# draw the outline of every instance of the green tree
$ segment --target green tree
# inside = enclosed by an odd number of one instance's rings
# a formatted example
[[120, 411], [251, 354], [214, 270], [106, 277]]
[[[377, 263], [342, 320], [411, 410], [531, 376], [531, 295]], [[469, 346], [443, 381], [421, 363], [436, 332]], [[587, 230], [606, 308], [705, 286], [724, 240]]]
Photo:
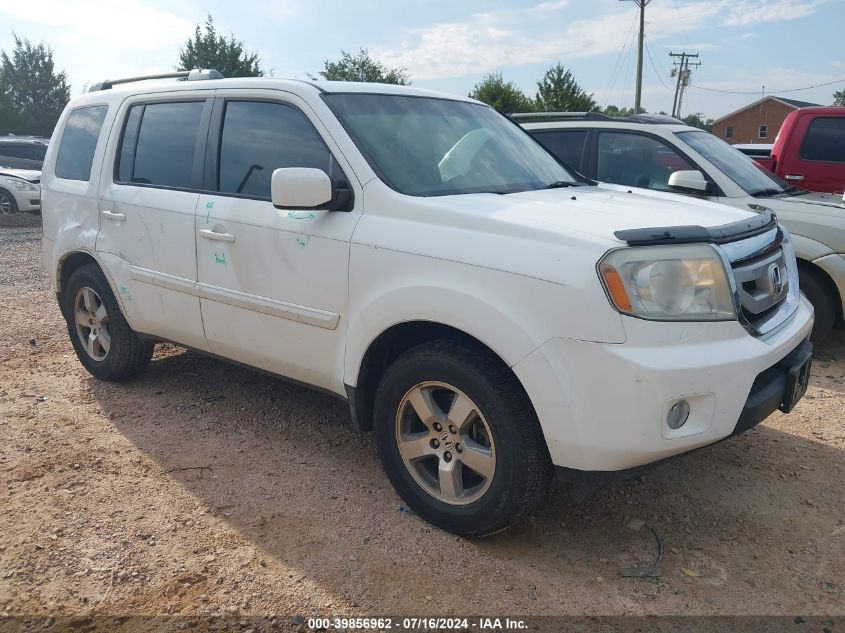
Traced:
[[535, 99], [537, 110], [543, 112], [585, 112], [597, 110], [598, 106], [591, 93], [590, 95], [578, 85], [570, 71], [559, 63], [547, 70], [542, 80], [537, 83], [538, 89]]
[[613, 117], [629, 117], [634, 115], [634, 108], [620, 108], [614, 105], [608, 105], [606, 108], [599, 110], [602, 114]]
[[835, 92], [833, 96], [834, 100], [833, 105], [836, 106], [845, 106], [845, 89]]
[[197, 24], [193, 38], [187, 41], [185, 47], [180, 49], [178, 70], [209, 69], [214, 69], [220, 72], [225, 77], [262, 77], [264, 73], [260, 68], [260, 59], [257, 53], [245, 53], [243, 42], [236, 39], [231, 33], [228, 39], [218, 34], [214, 26], [212, 16], [208, 15], [204, 26]]
[[706, 119], [702, 113], [695, 113], [682, 117], [682, 120], [685, 124], [702, 129], [708, 132], [712, 130], [713, 119], [707, 118]]
[[13, 33], [15, 45], [10, 57], [5, 51], [0, 51], [0, 134], [14, 133], [49, 137], [71, 95], [65, 72], [55, 72], [52, 50], [44, 44], [32, 45], [26, 38], [22, 39]]
[[479, 100], [493, 107], [500, 112], [507, 114], [519, 112], [531, 112], [535, 111], [534, 102], [530, 99], [512, 82], [504, 82], [501, 71], [495, 71], [485, 76], [483, 80], [475, 85], [469, 97]]
[[325, 60], [323, 70], [318, 73], [324, 80], [337, 81], [369, 82], [402, 85], [409, 85], [409, 74], [405, 68], [390, 68], [380, 61], [371, 57], [366, 48], [361, 48], [357, 54], [353, 55], [345, 51], [341, 50], [341, 59], [337, 61]]

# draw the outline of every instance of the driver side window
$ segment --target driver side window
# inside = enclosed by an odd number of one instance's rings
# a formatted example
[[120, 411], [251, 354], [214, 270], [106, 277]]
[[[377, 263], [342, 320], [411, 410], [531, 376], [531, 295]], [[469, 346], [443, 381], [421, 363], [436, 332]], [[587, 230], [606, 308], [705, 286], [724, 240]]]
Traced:
[[293, 107], [278, 103], [259, 101], [227, 101], [220, 141], [218, 168], [218, 192], [269, 200], [271, 196], [271, 177], [274, 170], [279, 168], [300, 167], [321, 169], [332, 177], [333, 158], [318, 133], [303, 113]]
[[668, 182], [670, 175], [676, 171], [697, 169], [667, 144], [654, 138], [634, 133], [600, 132], [598, 140], [597, 177], [599, 181], [629, 186], [645, 188], [661, 191], [671, 191]]

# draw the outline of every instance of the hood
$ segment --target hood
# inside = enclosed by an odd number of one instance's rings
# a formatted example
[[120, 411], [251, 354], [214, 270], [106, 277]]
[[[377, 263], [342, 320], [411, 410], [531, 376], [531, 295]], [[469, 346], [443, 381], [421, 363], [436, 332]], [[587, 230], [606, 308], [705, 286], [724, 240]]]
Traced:
[[784, 195], [757, 199], [758, 204], [771, 208], [777, 213], [794, 213], [811, 214], [820, 216], [845, 218], [845, 202], [840, 195], [810, 192], [802, 195]]
[[753, 212], [678, 195], [611, 185], [601, 185], [530, 191], [503, 195], [491, 194], [471, 194], [426, 198], [426, 206], [441, 207], [444, 212], [452, 211], [452, 224], [456, 221], [454, 211], [460, 212], [475, 229], [485, 228], [497, 232], [492, 225], [498, 225], [498, 229], [506, 232], [531, 230], [566, 236], [575, 232], [619, 242], [613, 232], [625, 229], [688, 225], [712, 227], [734, 222], [753, 216]]
[[36, 184], [40, 183], [41, 171], [35, 170], [0, 168], [0, 176], [11, 176], [23, 179]]

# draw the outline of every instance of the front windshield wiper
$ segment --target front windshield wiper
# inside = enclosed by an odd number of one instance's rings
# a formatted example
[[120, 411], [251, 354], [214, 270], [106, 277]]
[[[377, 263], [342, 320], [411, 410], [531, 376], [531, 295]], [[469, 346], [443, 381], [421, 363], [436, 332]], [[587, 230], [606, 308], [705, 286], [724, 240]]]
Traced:
[[544, 186], [544, 189], [552, 189], [569, 187], [573, 187], [582, 186], [582, 183], [567, 181], [556, 181]]
[[785, 189], [767, 188], [768, 189], [763, 189], [752, 192], [749, 194], [754, 197], [769, 197], [780, 194], [785, 193]]
[[802, 195], [812, 193], [808, 190], [791, 185], [784, 189], [784, 193], [794, 196]]

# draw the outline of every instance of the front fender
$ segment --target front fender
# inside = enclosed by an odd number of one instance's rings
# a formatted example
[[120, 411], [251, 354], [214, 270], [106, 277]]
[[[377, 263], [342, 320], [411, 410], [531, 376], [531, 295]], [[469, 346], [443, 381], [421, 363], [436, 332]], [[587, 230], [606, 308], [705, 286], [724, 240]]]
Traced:
[[590, 303], [580, 289], [524, 276], [461, 263], [358, 245], [353, 245], [350, 281], [350, 312], [344, 368], [344, 383], [356, 387], [363, 357], [371, 344], [379, 335], [394, 325], [411, 321], [427, 321], [447, 325], [468, 334], [490, 348], [509, 366], [513, 366], [550, 338], [558, 336], [611, 343], [624, 343], [625, 337], [620, 316], [607, 305], [605, 310], [588, 310]]

